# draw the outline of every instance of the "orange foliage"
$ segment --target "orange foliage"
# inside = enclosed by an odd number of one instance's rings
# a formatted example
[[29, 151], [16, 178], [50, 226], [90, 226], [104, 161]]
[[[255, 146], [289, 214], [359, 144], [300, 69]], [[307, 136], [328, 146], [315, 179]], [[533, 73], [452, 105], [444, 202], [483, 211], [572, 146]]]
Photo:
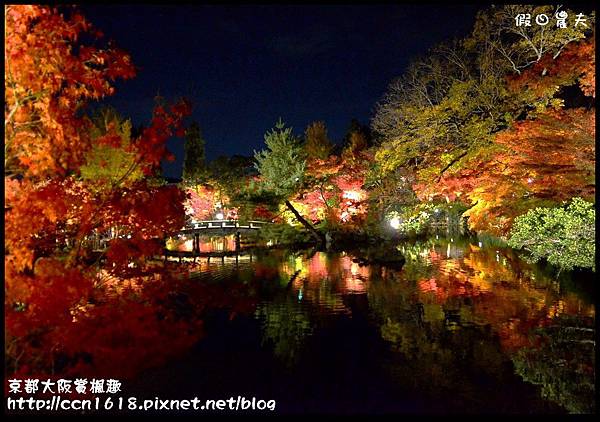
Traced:
[[574, 196], [593, 197], [595, 192], [594, 172], [595, 164], [595, 114], [593, 110], [577, 109], [549, 111], [539, 115], [535, 120], [529, 120], [516, 124], [512, 130], [502, 132], [497, 135], [495, 141], [506, 148], [508, 152], [502, 161], [506, 166], [503, 174], [528, 186], [527, 190], [532, 196], [560, 201], [566, 200]]
[[[157, 273], [146, 258], [162, 250], [162, 237], [184, 225], [184, 193], [174, 187], [157, 187], [144, 180], [125, 187], [116, 184], [99, 192], [78, 178], [79, 168], [89, 148], [86, 120], [80, 114], [87, 101], [112, 94], [114, 79], [133, 77], [134, 69], [127, 54], [113, 48], [103, 49], [78, 43], [83, 34], [100, 35], [73, 9], [68, 9], [65, 18], [57, 9], [43, 6], [6, 5], [5, 96], [6, 147], [8, 171], [5, 177], [5, 309], [8, 371], [22, 375], [56, 373], [115, 375], [130, 375], [146, 366], [160, 362], [190, 346], [200, 335], [198, 317], [177, 320], [176, 308], [168, 299], [175, 282], [165, 274]], [[162, 159], [167, 157], [166, 142], [173, 134], [180, 134], [182, 118], [190, 112], [189, 104], [181, 102], [171, 106], [160, 105], [154, 111], [151, 123], [129, 147], [137, 155], [137, 164], [147, 173], [154, 172]], [[117, 229], [128, 236], [112, 240], [101, 262], [92, 254], [86, 242], [90, 235], [105, 233], [110, 229]]]
[[215, 214], [218, 210], [223, 214], [223, 218], [227, 220], [238, 220], [238, 209], [234, 207], [227, 207], [222, 204], [229, 203], [229, 198], [218, 191], [213, 186], [207, 185], [199, 185], [195, 187], [186, 189], [187, 198], [184, 204], [186, 216], [196, 221], [209, 220], [215, 219]]
[[76, 114], [87, 100], [100, 98], [113, 93], [114, 89], [111, 82], [119, 78], [129, 79], [136, 74], [129, 56], [122, 51], [111, 47], [102, 49], [77, 43], [85, 34], [97, 39], [101, 36], [76, 10], [67, 10], [69, 16], [65, 19], [56, 8], [27, 5], [5, 5], [5, 119], [6, 165], [18, 165], [21, 171], [40, 177], [56, 174], [64, 174], [78, 166], [82, 161], [89, 144], [85, 121]]
[[441, 197], [449, 201], [460, 200], [474, 207], [467, 212], [471, 228], [475, 230], [485, 230], [495, 234], [503, 235], [509, 230], [515, 217], [541, 201], [560, 202], [576, 196], [591, 199], [595, 193], [595, 115], [593, 110], [577, 109], [551, 110], [539, 114], [536, 119], [516, 123], [512, 129], [501, 132], [495, 136], [495, 144], [502, 147], [492, 157], [477, 161], [465, 168], [443, 177], [436, 183], [415, 185], [415, 190], [421, 199], [430, 200]]
[[508, 77], [509, 87], [516, 92], [521, 92], [525, 89], [530, 89], [535, 96], [542, 97], [554, 93], [556, 87], [569, 85], [578, 82], [585, 95], [595, 97], [595, 37], [590, 37], [580, 42], [567, 45], [556, 60], [552, 55], [548, 55], [520, 75]]
[[469, 312], [465, 312], [463, 323], [468, 324], [474, 321], [486, 321], [498, 336], [503, 349], [513, 351], [529, 345], [531, 340], [528, 336], [532, 329], [546, 325], [555, 317], [555, 308], [562, 303], [564, 308], [558, 312], [575, 313], [594, 313], [593, 306], [583, 306], [574, 294], [561, 299], [550, 290], [546, 291], [538, 289], [525, 268], [521, 268], [517, 262], [510, 262], [512, 255], [472, 246], [464, 250], [464, 255], [449, 245], [434, 245], [424, 259], [434, 268], [436, 276], [427, 275], [417, 282], [417, 300], [422, 303], [436, 304], [442, 307], [463, 302], [457, 299], [468, 297], [471, 303]]
[[[506, 235], [516, 216], [543, 202], [560, 202], [576, 196], [591, 199], [595, 196], [595, 111], [582, 108], [558, 109], [549, 108], [544, 111], [539, 111], [529, 119], [515, 122], [512, 127], [495, 135], [494, 144], [489, 150], [483, 149], [479, 157], [474, 158], [462, 168], [452, 173], [448, 172], [435, 183], [415, 184], [414, 188], [421, 200], [443, 198], [447, 201], [460, 200], [474, 207], [466, 213], [471, 229], [484, 230], [497, 235]], [[545, 58], [519, 76], [509, 78], [509, 85], [513, 91], [529, 91], [536, 98], [554, 95], [559, 87], [578, 82], [583, 92], [589, 96], [595, 96], [594, 39], [567, 46], [555, 61], [550, 56]]]
[[204, 185], [199, 185], [194, 188], [190, 188], [187, 190], [188, 198], [185, 203], [186, 214], [195, 220], [210, 220], [214, 218], [216, 199], [216, 190], [210, 186]]
[[327, 219], [333, 223], [360, 223], [366, 215], [367, 205], [367, 192], [362, 188], [367, 170], [366, 163], [368, 153], [358, 153], [360, 160], [356, 159], [350, 161], [332, 155], [328, 160], [311, 160], [307, 167], [307, 175], [311, 180], [310, 187], [300, 195], [297, 201], [306, 206], [309, 211], [308, 217], [315, 223]]

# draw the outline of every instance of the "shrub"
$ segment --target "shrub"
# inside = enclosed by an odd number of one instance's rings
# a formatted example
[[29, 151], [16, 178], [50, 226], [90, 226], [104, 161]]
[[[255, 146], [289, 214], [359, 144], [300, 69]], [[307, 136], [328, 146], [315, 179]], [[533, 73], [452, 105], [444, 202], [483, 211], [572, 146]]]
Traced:
[[583, 268], [590, 268], [595, 272], [595, 213], [594, 204], [579, 198], [573, 198], [571, 203], [552, 208], [541, 207], [532, 209], [525, 214], [516, 218], [508, 242], [509, 246], [527, 251], [531, 261], [536, 262], [543, 259], [563, 270], [571, 270], [576, 267]]

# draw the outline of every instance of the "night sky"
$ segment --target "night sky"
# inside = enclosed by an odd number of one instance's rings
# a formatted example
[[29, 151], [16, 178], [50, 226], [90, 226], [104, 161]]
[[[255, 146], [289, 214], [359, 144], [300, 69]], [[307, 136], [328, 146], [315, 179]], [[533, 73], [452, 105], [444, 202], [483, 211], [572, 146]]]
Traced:
[[[311, 121], [320, 120], [326, 122], [331, 140], [340, 143], [353, 117], [368, 125], [375, 105], [392, 79], [402, 74], [410, 60], [439, 42], [468, 34], [473, 26], [478, 5], [385, 5], [375, 6], [311, 5], [211, 6], [181, 5], [87, 5], [81, 7], [86, 17], [118, 46], [130, 53], [139, 71], [135, 79], [118, 83], [116, 95], [106, 100], [137, 125], [148, 123], [157, 92], [168, 100], [183, 96], [191, 99], [194, 109], [192, 118], [200, 124], [206, 143], [207, 158], [211, 160], [220, 155], [250, 155], [263, 147], [263, 135], [280, 116], [300, 135]], [[178, 159], [163, 166], [165, 176], [180, 177], [183, 157], [183, 142], [171, 140], [168, 146]]]

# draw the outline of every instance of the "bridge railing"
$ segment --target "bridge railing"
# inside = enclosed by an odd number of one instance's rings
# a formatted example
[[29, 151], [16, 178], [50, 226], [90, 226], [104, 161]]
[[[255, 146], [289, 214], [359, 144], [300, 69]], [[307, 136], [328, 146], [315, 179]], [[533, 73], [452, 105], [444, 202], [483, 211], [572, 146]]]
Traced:
[[211, 229], [228, 228], [238, 228], [255, 229], [259, 229], [270, 222], [252, 220], [247, 222], [241, 223], [237, 220], [207, 220], [205, 221], [200, 221], [189, 224], [183, 230], [198, 229], [203, 229], [207, 228]]
[[237, 220], [208, 220], [204, 221], [198, 221], [187, 225], [173, 234], [188, 234], [197, 233], [202, 230], [217, 229], [234, 229], [257, 230], [270, 223], [269, 222], [253, 220], [241, 223]]
[[[241, 223], [237, 220], [207, 220], [205, 221], [199, 221], [188, 225], [181, 230], [171, 234], [173, 236], [188, 234], [198, 234], [199, 230], [220, 229], [233, 229], [258, 230], [264, 226], [272, 223], [265, 221], [252, 220]], [[105, 250], [111, 240], [115, 238], [105, 233], [100, 234], [93, 234], [85, 237], [85, 244], [93, 250]], [[117, 237], [126, 238], [129, 236], [122, 234]]]

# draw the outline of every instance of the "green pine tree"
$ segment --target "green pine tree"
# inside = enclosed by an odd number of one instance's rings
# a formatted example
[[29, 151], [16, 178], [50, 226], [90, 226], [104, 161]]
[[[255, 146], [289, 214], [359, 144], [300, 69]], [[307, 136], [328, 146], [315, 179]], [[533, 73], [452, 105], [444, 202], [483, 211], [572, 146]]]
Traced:
[[205, 143], [199, 125], [194, 121], [187, 130], [185, 135], [184, 154], [183, 173], [182, 177], [185, 182], [194, 185], [200, 183], [207, 177], [207, 171], [205, 159]]
[[305, 175], [306, 163], [300, 142], [292, 133], [292, 128], [287, 128], [280, 118], [274, 128], [265, 134], [265, 142], [267, 149], [259, 152], [255, 152], [256, 168], [261, 175], [263, 187], [265, 190], [283, 198], [287, 207], [295, 216], [302, 225], [307, 228], [319, 242], [324, 242], [324, 237], [293, 207], [288, 198], [296, 193], [302, 184]]

